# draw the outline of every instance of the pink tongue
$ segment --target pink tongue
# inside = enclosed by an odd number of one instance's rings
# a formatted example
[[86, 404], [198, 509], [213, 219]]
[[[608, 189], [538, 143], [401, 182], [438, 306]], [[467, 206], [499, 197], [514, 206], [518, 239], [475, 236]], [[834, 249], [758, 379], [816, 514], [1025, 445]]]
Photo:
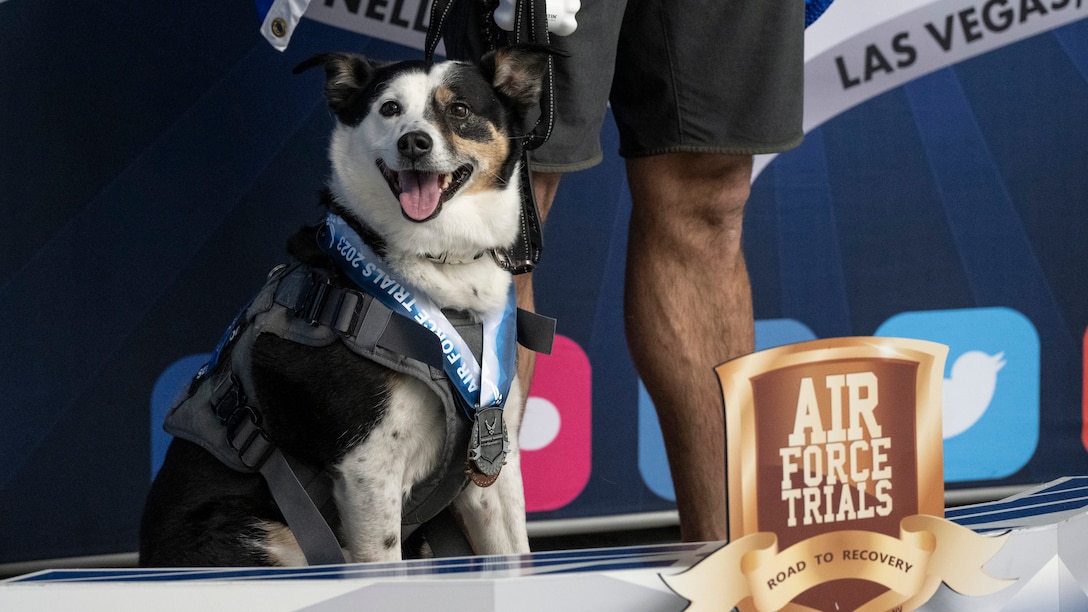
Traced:
[[399, 173], [399, 180], [401, 191], [399, 198], [402, 209], [409, 218], [418, 221], [424, 220], [431, 216], [437, 208], [441, 194], [440, 182], [443, 175], [436, 173], [420, 172], [409, 170], [404, 170]]

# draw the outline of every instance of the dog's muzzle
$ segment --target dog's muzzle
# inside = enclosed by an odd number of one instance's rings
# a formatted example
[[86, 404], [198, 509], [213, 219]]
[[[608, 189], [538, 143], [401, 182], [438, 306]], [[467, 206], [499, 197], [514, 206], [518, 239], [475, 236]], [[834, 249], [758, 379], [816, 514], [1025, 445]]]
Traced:
[[[413, 169], [393, 170], [381, 158], [376, 163], [399, 202], [403, 213], [408, 219], [418, 222], [426, 221], [436, 216], [440, 210], [442, 204], [452, 198], [468, 180], [472, 173], [472, 166], [466, 164], [450, 172], [439, 172]], [[417, 148], [418, 144], [404, 146]]]

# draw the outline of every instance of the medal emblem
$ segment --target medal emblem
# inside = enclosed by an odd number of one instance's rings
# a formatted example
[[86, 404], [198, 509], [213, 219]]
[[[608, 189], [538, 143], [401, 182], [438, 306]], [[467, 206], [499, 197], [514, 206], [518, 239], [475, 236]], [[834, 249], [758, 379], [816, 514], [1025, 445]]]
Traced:
[[496, 480], [503, 465], [509, 448], [509, 439], [501, 407], [489, 407], [476, 412], [472, 427], [468, 453], [468, 474], [475, 484], [482, 487], [490, 486]]

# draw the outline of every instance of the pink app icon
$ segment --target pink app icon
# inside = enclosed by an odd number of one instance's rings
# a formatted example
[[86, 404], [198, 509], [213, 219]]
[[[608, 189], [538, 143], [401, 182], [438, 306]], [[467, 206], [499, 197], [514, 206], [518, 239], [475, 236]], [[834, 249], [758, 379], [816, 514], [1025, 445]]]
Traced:
[[527, 512], [561, 509], [575, 499], [586, 486], [591, 470], [591, 368], [587, 355], [572, 339], [557, 335], [551, 355], [538, 355], [522, 428], [519, 437], [522, 456], [521, 466], [524, 480]]

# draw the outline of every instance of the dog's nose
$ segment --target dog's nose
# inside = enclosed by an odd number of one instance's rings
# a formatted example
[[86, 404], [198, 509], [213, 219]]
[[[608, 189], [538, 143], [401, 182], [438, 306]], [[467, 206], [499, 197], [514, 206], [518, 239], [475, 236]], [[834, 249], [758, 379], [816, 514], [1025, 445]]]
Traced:
[[405, 157], [411, 160], [416, 160], [430, 152], [433, 144], [431, 137], [428, 134], [418, 131], [403, 134], [398, 140], [398, 152]]

